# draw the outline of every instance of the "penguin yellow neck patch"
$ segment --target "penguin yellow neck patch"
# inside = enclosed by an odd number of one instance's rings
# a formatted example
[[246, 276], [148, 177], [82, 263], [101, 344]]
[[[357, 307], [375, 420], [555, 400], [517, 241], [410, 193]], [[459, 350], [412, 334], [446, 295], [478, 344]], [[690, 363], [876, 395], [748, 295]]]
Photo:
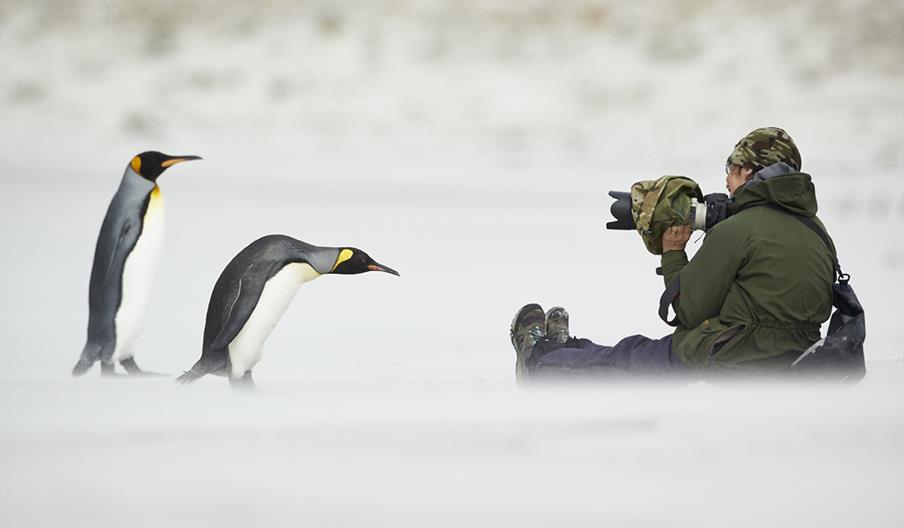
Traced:
[[341, 263], [346, 261], [350, 259], [353, 255], [352, 250], [348, 249], [342, 249], [339, 254], [335, 263], [331, 271], [335, 271], [335, 270]]
[[163, 199], [160, 187], [155, 185], [150, 194], [150, 198], [147, 210], [145, 214], [145, 218], [157, 217], [162, 214], [163, 206]]
[[130, 165], [133, 171], [139, 174], [140, 174], [141, 165], [141, 161], [140, 157], [136, 156], [131, 160]]

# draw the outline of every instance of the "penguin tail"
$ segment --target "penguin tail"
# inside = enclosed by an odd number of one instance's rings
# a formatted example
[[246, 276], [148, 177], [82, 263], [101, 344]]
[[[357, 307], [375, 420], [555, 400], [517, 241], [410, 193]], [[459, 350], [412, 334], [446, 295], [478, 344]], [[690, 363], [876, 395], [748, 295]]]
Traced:
[[101, 347], [88, 342], [85, 346], [79, 360], [72, 370], [72, 375], [76, 377], [84, 375], [94, 364], [99, 358], [101, 350]]
[[199, 360], [194, 364], [190, 370], [186, 371], [174, 380], [178, 383], [183, 384], [189, 384], [208, 374], [219, 374], [227, 368], [228, 364], [226, 360], [211, 354], [205, 352]]
[[175, 379], [176, 383], [186, 385], [192, 383], [196, 381], [208, 373], [200, 371], [193, 369], [186, 371], [181, 375]]

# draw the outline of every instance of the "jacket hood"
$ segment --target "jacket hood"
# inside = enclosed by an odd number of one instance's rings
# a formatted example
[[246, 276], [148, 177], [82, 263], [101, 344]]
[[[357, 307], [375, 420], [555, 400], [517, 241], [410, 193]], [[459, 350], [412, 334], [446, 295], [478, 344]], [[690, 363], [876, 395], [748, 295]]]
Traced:
[[778, 162], [759, 171], [745, 184], [736, 192], [731, 208], [733, 213], [758, 205], [770, 203], [780, 206], [792, 212], [810, 217], [815, 216], [818, 208], [814, 185], [809, 174], [797, 172], [791, 167], [783, 162]]

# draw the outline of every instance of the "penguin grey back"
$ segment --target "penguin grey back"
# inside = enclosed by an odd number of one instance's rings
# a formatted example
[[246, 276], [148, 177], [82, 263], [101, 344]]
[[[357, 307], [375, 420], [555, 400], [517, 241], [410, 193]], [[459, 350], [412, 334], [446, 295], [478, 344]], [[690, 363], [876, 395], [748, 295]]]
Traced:
[[267, 235], [251, 243], [235, 256], [222, 272], [213, 289], [208, 307], [203, 340], [203, 353], [223, 350], [242, 329], [256, 306], [266, 282], [288, 264], [302, 262], [307, 263], [319, 274], [330, 273], [339, 255], [339, 248], [314, 246], [285, 235]]
[[112, 200], [103, 221], [96, 245], [89, 286], [89, 307], [88, 344], [102, 347], [101, 356], [106, 359], [112, 354], [115, 341], [115, 317], [122, 299], [122, 275], [126, 260], [141, 235], [144, 216], [155, 184], [133, 171], [131, 167], [127, 167], [119, 187]]

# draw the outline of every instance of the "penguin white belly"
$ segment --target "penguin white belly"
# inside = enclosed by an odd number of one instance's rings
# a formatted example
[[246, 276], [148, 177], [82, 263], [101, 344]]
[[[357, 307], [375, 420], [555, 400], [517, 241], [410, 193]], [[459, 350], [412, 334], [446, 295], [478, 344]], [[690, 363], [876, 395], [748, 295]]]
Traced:
[[266, 282], [260, 297], [252, 313], [241, 330], [228, 346], [232, 378], [240, 378], [247, 370], [251, 370], [262, 358], [263, 345], [273, 329], [285, 312], [302, 284], [320, 276], [308, 263], [293, 263], [285, 266]]
[[151, 192], [150, 201], [144, 217], [142, 231], [132, 251], [127, 258], [123, 269], [121, 302], [115, 318], [116, 334], [116, 347], [112, 358], [114, 362], [132, 357], [132, 345], [143, 329], [146, 311], [157, 275], [164, 239], [164, 214], [163, 199], [158, 187]]

